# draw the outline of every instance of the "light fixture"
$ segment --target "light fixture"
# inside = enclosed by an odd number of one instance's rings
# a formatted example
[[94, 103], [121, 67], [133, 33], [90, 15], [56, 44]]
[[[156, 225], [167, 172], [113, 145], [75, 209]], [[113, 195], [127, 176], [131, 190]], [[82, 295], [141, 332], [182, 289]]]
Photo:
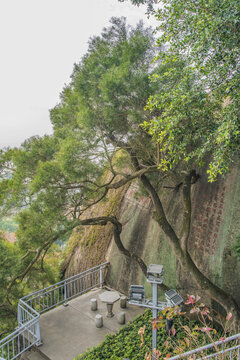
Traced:
[[132, 301], [139, 303], [143, 303], [145, 299], [145, 294], [144, 287], [141, 285], [131, 285], [129, 291], [129, 300]]
[[163, 267], [162, 265], [150, 264], [148, 268], [147, 269], [147, 280], [148, 282], [161, 284], [163, 281], [163, 276], [164, 270], [163, 272]]

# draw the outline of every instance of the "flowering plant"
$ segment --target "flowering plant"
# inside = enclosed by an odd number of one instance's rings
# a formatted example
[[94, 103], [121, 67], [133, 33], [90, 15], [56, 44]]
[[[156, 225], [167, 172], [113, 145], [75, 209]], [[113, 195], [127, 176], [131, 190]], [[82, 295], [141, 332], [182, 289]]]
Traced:
[[[186, 313], [181, 311], [179, 307], [177, 306], [173, 308], [166, 308], [161, 311], [161, 315], [157, 318], [151, 320], [153, 329], [164, 329], [167, 336], [161, 347], [161, 351], [154, 348], [152, 353], [149, 348], [145, 355], [145, 360], [153, 360], [157, 359], [166, 360], [175, 355], [179, 355], [196, 348], [199, 348], [209, 343], [215, 343], [214, 348], [217, 353], [219, 350], [219, 346], [225, 339], [230, 330], [231, 325], [232, 313], [227, 313], [225, 324], [222, 324], [222, 331], [217, 331], [214, 327], [214, 320], [208, 307], [204, 304], [200, 302], [200, 296], [188, 295], [188, 299], [184, 304], [191, 307], [189, 313], [195, 315], [196, 320], [190, 324], [186, 324], [183, 317]], [[144, 343], [144, 335], [145, 327], [141, 327], [138, 332], [141, 337], [141, 342], [140, 347], [142, 347]], [[218, 359], [224, 359], [224, 354], [220, 354]], [[193, 355], [190, 360], [194, 360], [195, 356]], [[176, 323], [178, 327], [174, 327]], [[171, 324], [170, 328], [167, 327]], [[206, 353], [201, 355], [206, 355]]]

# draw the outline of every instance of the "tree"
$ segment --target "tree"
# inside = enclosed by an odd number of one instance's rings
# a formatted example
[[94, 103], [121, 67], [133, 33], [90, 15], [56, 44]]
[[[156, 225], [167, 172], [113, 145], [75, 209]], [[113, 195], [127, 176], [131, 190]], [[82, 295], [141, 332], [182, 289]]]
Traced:
[[[5, 336], [17, 326], [17, 306], [19, 299], [30, 292], [36, 291], [40, 287], [47, 286], [58, 279], [57, 277], [60, 258], [59, 246], [55, 245], [50, 249], [48, 249], [48, 255], [45, 250], [40, 258], [38, 264], [35, 260], [35, 255], [36, 251], [29, 248], [27, 251], [23, 249], [20, 242], [11, 243], [4, 238], [4, 234], [0, 232], [0, 262], [1, 266], [0, 273], [0, 339]], [[17, 286], [12, 285], [17, 281]], [[31, 267], [31, 271], [29, 271], [30, 265]]]
[[[113, 183], [117, 176], [113, 156], [116, 146], [111, 144], [104, 134], [108, 131], [114, 137], [114, 128], [117, 129], [119, 140], [129, 137], [133, 143], [137, 138], [136, 134], [143, 131], [137, 128], [139, 119], [144, 121], [147, 117], [142, 110], [151, 91], [152, 86], [148, 80], [148, 71], [152, 57], [152, 48], [153, 40], [150, 29], [144, 29], [141, 23], [134, 29], [127, 27], [124, 19], [113, 19], [111, 29], [104, 29], [102, 36], [91, 39], [88, 53], [74, 69], [72, 83], [64, 89], [61, 95], [61, 103], [51, 111], [51, 117], [54, 128], [54, 136], [34, 137], [26, 140], [21, 147], [1, 152], [1, 214], [5, 216], [17, 213], [18, 228], [17, 233], [18, 242], [24, 261], [17, 275], [13, 275], [8, 287], [8, 294], [40, 264], [42, 258], [48, 253], [55, 242], [68, 236], [75, 227], [81, 224], [98, 224], [103, 225], [111, 220], [119, 229], [120, 225], [114, 217], [100, 217], [92, 219], [82, 219], [86, 210], [106, 197], [109, 190], [123, 185], [138, 175], [123, 174], [121, 179]], [[106, 169], [106, 160], [113, 175], [108, 183], [103, 183], [101, 178]], [[142, 267], [146, 268], [141, 259], [137, 259]], [[144, 149], [144, 144], [140, 143], [135, 146]], [[123, 248], [124, 253], [136, 257]], [[111, 118], [114, 113], [114, 124]]]
[[[161, 36], [156, 40], [161, 50], [158, 55], [158, 59], [167, 65], [169, 69], [164, 76], [178, 80], [168, 93], [158, 94], [150, 99], [149, 108], [157, 108], [163, 111], [160, 122], [154, 119], [148, 128], [155, 140], [162, 144], [162, 136], [171, 123], [171, 135], [165, 143], [169, 141], [170, 151], [175, 148], [173, 156], [177, 154], [179, 143], [179, 134], [173, 130], [181, 126], [189, 112], [193, 110], [192, 120], [203, 107], [207, 109], [210, 102], [219, 106], [214, 113], [211, 108], [213, 119], [213, 124], [206, 126], [202, 124], [201, 129], [197, 129], [197, 140], [196, 136], [196, 125], [191, 121], [191, 126], [187, 128], [187, 138], [194, 132], [194, 142], [198, 141], [197, 150], [191, 146], [187, 151], [185, 147], [181, 157], [186, 161], [193, 159], [201, 164], [204, 156], [211, 153], [212, 157], [208, 170], [210, 182], [216, 180], [217, 175], [228, 172], [231, 164], [239, 153], [240, 144], [239, 101], [240, 90], [239, 85], [240, 57], [240, 23], [239, 19], [240, 9], [238, 0], [226, 0], [214, 1], [202, 0], [198, 2], [191, 0], [161, 0], [154, 16], [159, 20], [159, 29]], [[172, 66], [175, 61], [185, 62], [180, 73], [177, 68]], [[149, 1], [132, 1], [133, 4], [149, 3]], [[183, 134], [186, 134], [186, 127]]]
[[[82, 225], [105, 225], [109, 222], [113, 224], [114, 239], [120, 251], [127, 256], [137, 261], [142, 270], [146, 275], [146, 266], [142, 259], [124, 247], [121, 241], [122, 225], [114, 214], [96, 217], [86, 217], [86, 210], [106, 198], [110, 189], [116, 189], [136, 179], [141, 183], [143, 189], [151, 196], [155, 209], [155, 219], [167, 236], [173, 251], [183, 268], [192, 274], [199, 285], [212, 298], [219, 302], [228, 311], [232, 312], [235, 318], [239, 318], [239, 308], [232, 296], [213, 284], [197, 267], [188, 252], [187, 245], [189, 236], [191, 219], [191, 188], [198, 179], [198, 175], [194, 166], [181, 168], [180, 156], [175, 165], [166, 169], [159, 167], [159, 148], [140, 124], [148, 123], [154, 114], [157, 118], [161, 113], [160, 108], [153, 109], [153, 115], [148, 111], [143, 111], [151, 94], [160, 94], [173, 88], [175, 83], [171, 77], [162, 81], [150, 82], [149, 75], [156, 73], [161, 80], [168, 66], [163, 64], [152, 66], [152, 60], [154, 56], [153, 38], [149, 29], [144, 29], [141, 23], [134, 29], [127, 26], [124, 19], [113, 18], [111, 27], [103, 30], [101, 36], [90, 39], [88, 52], [74, 68], [70, 84], [66, 86], [61, 95], [61, 101], [51, 112], [51, 118], [54, 128], [54, 135], [29, 139], [20, 148], [3, 152], [1, 164], [2, 180], [0, 185], [2, 190], [1, 207], [5, 213], [14, 209], [24, 207], [18, 214], [19, 229], [18, 234], [19, 244], [25, 252], [26, 266], [20, 277], [22, 280], [56, 241], [65, 237], [76, 227]], [[179, 188], [182, 193], [184, 211], [181, 236], [177, 235], [173, 227], [168, 220], [158, 192], [159, 180], [177, 176], [178, 181], [182, 184]], [[209, 109], [201, 113], [201, 121], [208, 124], [210, 116], [217, 108], [216, 104], [205, 98], [206, 103], [210, 102]], [[19, 278], [13, 278], [7, 291], [12, 289]], [[172, 68], [180, 69], [183, 65], [178, 61]], [[121, 151], [122, 168], [119, 163], [117, 154]], [[106, 171], [110, 172], [111, 176], [103, 177]]]
[[[0, 261], [1, 265], [0, 272], [0, 339], [8, 333], [9, 329], [16, 327], [16, 311], [15, 307], [7, 301], [7, 295], [6, 290], [9, 279], [12, 273], [15, 273], [19, 258], [18, 253], [16, 250], [15, 246], [4, 239], [3, 234], [0, 233]], [[16, 305], [17, 300], [21, 294], [21, 289], [17, 289], [15, 288], [12, 294], [12, 302]]]

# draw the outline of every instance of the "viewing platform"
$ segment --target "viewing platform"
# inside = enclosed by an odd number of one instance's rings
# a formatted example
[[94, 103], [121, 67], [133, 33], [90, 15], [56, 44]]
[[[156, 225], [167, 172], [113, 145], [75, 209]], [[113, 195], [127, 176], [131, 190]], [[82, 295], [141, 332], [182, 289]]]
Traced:
[[[121, 294], [106, 287], [104, 281], [109, 263], [105, 263], [96, 267], [66, 279], [60, 282], [21, 298], [18, 305], [18, 328], [11, 334], [0, 341], [0, 360], [12, 360], [16, 359], [31, 360], [73, 360], [76, 356], [97, 345], [102, 342], [107, 334], [113, 334], [122, 326], [118, 320], [118, 314], [124, 311], [125, 315], [125, 323], [127, 323], [139, 314], [144, 310], [129, 304], [124, 309], [120, 307], [120, 298]], [[97, 310], [92, 310], [91, 299], [97, 299]], [[97, 327], [95, 320], [97, 313], [102, 323], [102, 327]]]
[[[135, 306], [129, 305], [124, 309], [120, 309], [120, 303], [118, 300], [114, 305], [113, 310], [114, 316], [110, 318], [106, 316], [107, 312], [106, 304], [100, 301], [99, 296], [106, 290], [96, 288], [68, 302], [68, 306], [60, 306], [40, 316], [40, 321], [41, 341], [44, 343], [37, 350], [48, 359], [53, 360], [72, 360], [78, 355], [95, 346], [104, 341], [106, 335], [116, 333], [118, 329], [125, 325], [120, 325], [117, 320], [117, 314], [124, 310], [126, 318], [126, 323], [144, 311]], [[97, 328], [95, 324], [95, 317], [97, 313], [103, 316], [103, 327]], [[98, 303], [98, 309], [92, 312], [90, 303], [91, 298], [96, 298]], [[34, 359], [35, 353], [27, 355], [29, 359]]]
[[[19, 300], [18, 309], [18, 328], [12, 333], [0, 341], [0, 360], [72, 360], [79, 355], [101, 343], [105, 338], [107, 334], [114, 334], [120, 328], [140, 314], [144, 312], [144, 307], [132, 306], [130, 300], [123, 309], [126, 298], [120, 298], [121, 294], [114, 290], [106, 287], [104, 281], [109, 263], [105, 263], [96, 267], [28, 295]], [[226, 354], [226, 358], [240, 360], [240, 333], [179, 355], [173, 356], [169, 360], [185, 359], [194, 354], [202, 354], [211, 349], [211, 354], [206, 357], [210, 360]], [[132, 290], [139, 290], [139, 286], [134, 285]]]

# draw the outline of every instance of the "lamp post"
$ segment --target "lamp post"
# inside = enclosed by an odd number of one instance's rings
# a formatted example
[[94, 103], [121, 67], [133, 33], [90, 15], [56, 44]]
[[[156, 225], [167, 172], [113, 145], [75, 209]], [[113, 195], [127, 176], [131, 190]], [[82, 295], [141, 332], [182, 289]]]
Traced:
[[[152, 283], [152, 299], [145, 299], [145, 293], [143, 285], [131, 285], [129, 291], [129, 301], [128, 299], [129, 304], [148, 308], [152, 310], [152, 318], [155, 319], [157, 318], [157, 313], [167, 307], [173, 307], [181, 304], [183, 301], [182, 297], [173, 289], [170, 290], [165, 293], [166, 302], [158, 302], [158, 285], [162, 283], [164, 278], [163, 276], [164, 272], [162, 265], [150, 264], [147, 270], [147, 282]], [[157, 347], [157, 329], [152, 328], [152, 354], [154, 359], [154, 351]]]
[[[152, 315], [153, 319], [156, 319], [158, 310], [157, 308], [158, 302], [158, 284], [161, 284], [163, 281], [163, 267], [162, 265], [158, 265], [150, 264], [147, 270], [147, 282], [151, 283], [152, 285], [152, 302], [154, 307], [155, 307], [152, 311]], [[152, 351], [157, 348], [157, 329], [153, 327], [152, 328]]]

